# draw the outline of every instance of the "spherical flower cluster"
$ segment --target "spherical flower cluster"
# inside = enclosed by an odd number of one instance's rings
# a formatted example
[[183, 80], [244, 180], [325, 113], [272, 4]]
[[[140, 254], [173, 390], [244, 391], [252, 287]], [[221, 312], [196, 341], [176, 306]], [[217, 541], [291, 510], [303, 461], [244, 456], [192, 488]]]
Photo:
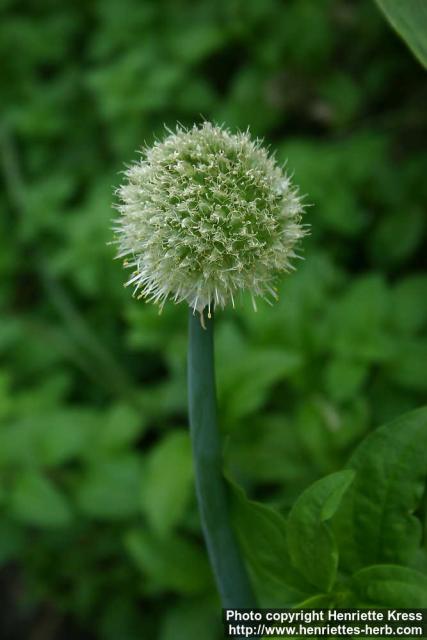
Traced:
[[215, 304], [222, 307], [230, 300], [234, 306], [235, 293], [247, 289], [253, 296], [276, 297], [274, 282], [276, 276], [291, 269], [291, 259], [295, 257], [295, 245], [306, 233], [305, 225], [300, 224], [303, 205], [296, 189], [289, 178], [256, 139], [252, 140], [247, 133], [232, 134], [226, 129], [206, 122], [189, 130], [179, 127], [163, 140], [144, 150], [141, 159], [126, 170], [126, 182], [117, 190], [120, 216], [115, 227], [119, 249], [118, 257], [124, 258], [124, 264], [133, 271], [126, 285], [134, 285], [134, 294], [163, 305], [166, 300], [186, 301], [196, 312]]

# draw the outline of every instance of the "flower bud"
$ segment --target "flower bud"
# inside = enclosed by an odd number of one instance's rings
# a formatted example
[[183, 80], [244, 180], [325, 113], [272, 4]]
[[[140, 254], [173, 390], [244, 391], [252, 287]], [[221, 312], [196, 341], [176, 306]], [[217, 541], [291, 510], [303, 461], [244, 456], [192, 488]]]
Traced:
[[119, 218], [115, 227], [119, 250], [118, 255], [133, 272], [126, 284], [134, 286], [134, 294], [164, 306], [165, 300], [186, 301], [193, 310], [201, 312], [206, 306], [217, 305], [222, 307], [230, 300], [233, 304], [236, 293], [246, 290], [254, 297], [276, 297], [274, 282], [278, 275], [292, 269], [291, 258], [295, 257], [295, 245], [308, 231], [301, 223], [303, 208], [298, 192], [282, 169], [257, 140], [252, 140], [248, 133], [231, 134], [227, 129], [206, 122], [187, 130], [179, 127], [162, 141], [144, 150], [141, 159], [129, 167], [125, 173], [126, 181], [117, 189]]

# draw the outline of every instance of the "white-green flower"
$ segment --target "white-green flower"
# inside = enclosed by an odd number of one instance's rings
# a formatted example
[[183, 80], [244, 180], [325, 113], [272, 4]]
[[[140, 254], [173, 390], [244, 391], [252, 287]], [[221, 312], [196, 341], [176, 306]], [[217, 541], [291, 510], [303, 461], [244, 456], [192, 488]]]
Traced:
[[274, 282], [278, 274], [289, 271], [297, 242], [306, 234], [306, 227], [301, 224], [302, 205], [298, 192], [282, 169], [257, 140], [253, 141], [247, 133], [232, 134], [226, 129], [206, 122], [189, 130], [179, 127], [162, 141], [143, 151], [142, 158], [125, 171], [126, 181], [117, 191], [120, 201], [117, 207], [120, 213], [115, 229], [119, 251], [118, 255], [133, 272], [126, 284], [134, 286], [134, 294], [163, 305], [168, 298], [176, 302], [185, 301], [195, 310], [202, 312], [206, 306], [217, 305], [222, 307], [241, 291], [248, 290], [252, 296], [276, 297]]

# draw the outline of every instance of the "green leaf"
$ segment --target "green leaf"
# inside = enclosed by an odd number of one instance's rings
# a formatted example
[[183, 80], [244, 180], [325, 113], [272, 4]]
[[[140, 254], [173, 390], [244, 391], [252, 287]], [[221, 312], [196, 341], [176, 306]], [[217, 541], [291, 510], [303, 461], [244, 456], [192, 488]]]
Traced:
[[113, 451], [127, 446], [143, 433], [146, 425], [144, 417], [132, 407], [125, 404], [119, 404], [111, 406], [98, 430], [99, 447], [104, 449]]
[[368, 369], [366, 363], [356, 361], [351, 359], [341, 358], [338, 357], [332, 360], [325, 369], [325, 380], [328, 393], [331, 398], [340, 402], [348, 399], [355, 395], [363, 384], [368, 374]]
[[286, 522], [283, 516], [277, 511], [265, 505], [248, 499], [243, 490], [234, 483], [230, 482], [232, 493], [232, 511], [233, 523], [238, 535], [241, 546], [252, 573], [259, 598], [263, 606], [289, 606], [299, 602], [312, 592], [312, 588], [304, 580], [300, 574], [294, 569], [290, 560], [286, 537]]
[[[219, 330], [216, 342], [217, 346], [217, 363], [219, 390], [218, 395], [222, 413], [229, 422], [240, 420], [257, 411], [265, 401], [271, 388], [280, 381], [287, 378], [301, 367], [301, 358], [296, 352], [277, 348], [261, 348], [250, 345], [244, 341], [242, 336], [234, 326], [230, 324], [219, 325]], [[233, 359], [229, 358], [233, 352]]]
[[423, 66], [427, 68], [427, 5], [424, 0], [375, 0], [393, 27], [404, 40]]
[[318, 594], [320, 595], [311, 596], [306, 600], [298, 604], [298, 608], [329, 608], [332, 601], [333, 595], [329, 594]]
[[363, 441], [351, 458], [348, 466], [357, 472], [356, 478], [341, 508], [333, 520], [344, 566], [352, 571], [373, 564], [386, 563], [407, 564], [421, 541], [421, 522], [413, 515], [423, 495], [425, 478], [427, 474], [427, 407], [406, 414], [375, 431]]
[[99, 420], [98, 415], [93, 411], [78, 409], [70, 409], [45, 412], [40, 415], [35, 414], [13, 422], [3, 426], [0, 435], [0, 464], [31, 466], [58, 466], [78, 457], [86, 450], [89, 434]]
[[192, 490], [192, 482], [193, 474], [192, 467], [191, 446], [188, 433], [181, 431], [176, 431], [165, 436], [151, 452], [148, 459], [146, 472], [144, 476], [141, 495], [142, 507], [153, 529], [161, 535], [168, 533], [173, 526], [179, 521], [183, 514]]
[[65, 497], [50, 480], [38, 473], [29, 471], [23, 473], [18, 478], [12, 490], [10, 498], [12, 512], [16, 518], [27, 524], [43, 527], [60, 527], [68, 525], [72, 517], [71, 510]]
[[102, 460], [97, 461], [90, 465], [83, 477], [77, 492], [77, 499], [80, 506], [87, 515], [100, 519], [115, 520], [129, 517], [139, 512], [139, 495], [142, 469], [140, 460], [136, 456], [130, 455], [123, 455], [112, 459]]
[[151, 583], [147, 588], [155, 593], [170, 590], [185, 594], [193, 594], [205, 591], [212, 586], [211, 572], [204, 551], [184, 538], [175, 537], [166, 539], [156, 536], [149, 532], [136, 529], [127, 532], [124, 540], [126, 548], [136, 565], [149, 579]]
[[346, 470], [331, 474], [319, 480], [312, 485], [298, 498], [289, 515], [287, 533], [289, 550], [292, 561], [295, 566], [308, 581], [322, 591], [329, 591], [334, 584], [338, 565], [338, 550], [332, 531], [327, 523], [335, 513], [346, 491], [354, 479], [354, 472]]
[[86, 445], [88, 437], [88, 431], [94, 422], [94, 417], [90, 412], [77, 410], [69, 410], [46, 415], [36, 420], [32, 420], [34, 423], [34, 436], [35, 440], [34, 444], [39, 450], [39, 458], [42, 463], [49, 466], [59, 465], [79, 456], [84, 449]]
[[385, 324], [390, 312], [390, 303], [389, 292], [383, 277], [375, 273], [371, 273], [359, 278], [346, 288], [343, 296], [331, 308], [329, 316], [330, 325], [328, 329], [328, 349], [333, 351], [338, 358], [368, 363], [387, 359], [393, 351], [393, 344], [391, 344], [385, 331]]
[[361, 570], [352, 577], [351, 586], [361, 602], [377, 606], [396, 607], [402, 608], [427, 607], [427, 577], [418, 571], [405, 567], [390, 565], [375, 565]]

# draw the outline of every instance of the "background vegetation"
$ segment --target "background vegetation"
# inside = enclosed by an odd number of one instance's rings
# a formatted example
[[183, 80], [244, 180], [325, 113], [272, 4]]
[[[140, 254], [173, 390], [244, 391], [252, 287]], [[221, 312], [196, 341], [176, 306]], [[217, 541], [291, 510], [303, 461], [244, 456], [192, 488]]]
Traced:
[[361, 438], [375, 426], [425, 402], [427, 383], [426, 169], [427, 91], [424, 74], [370, 0], [216, 0], [53, 2], [31, 3], [3, 0], [0, 33], [2, 104], [0, 139], [2, 160], [0, 286], [2, 313], [0, 324], [0, 598], [1, 636], [7, 640], [98, 639], [216, 640], [220, 635], [216, 596], [201, 539], [194, 499], [186, 413], [186, 309], [168, 304], [160, 318], [156, 309], [134, 300], [123, 287], [124, 274], [111, 245], [112, 192], [124, 163], [135, 159], [135, 149], [178, 121], [188, 124], [203, 117], [263, 135], [289, 167], [313, 206], [306, 215], [313, 229], [297, 272], [282, 283], [280, 302], [273, 309], [263, 304], [255, 315], [247, 302], [218, 315], [217, 345], [220, 416], [226, 440], [227, 468], [252, 496], [287, 510], [297, 494], [315, 479], [340, 468]]

